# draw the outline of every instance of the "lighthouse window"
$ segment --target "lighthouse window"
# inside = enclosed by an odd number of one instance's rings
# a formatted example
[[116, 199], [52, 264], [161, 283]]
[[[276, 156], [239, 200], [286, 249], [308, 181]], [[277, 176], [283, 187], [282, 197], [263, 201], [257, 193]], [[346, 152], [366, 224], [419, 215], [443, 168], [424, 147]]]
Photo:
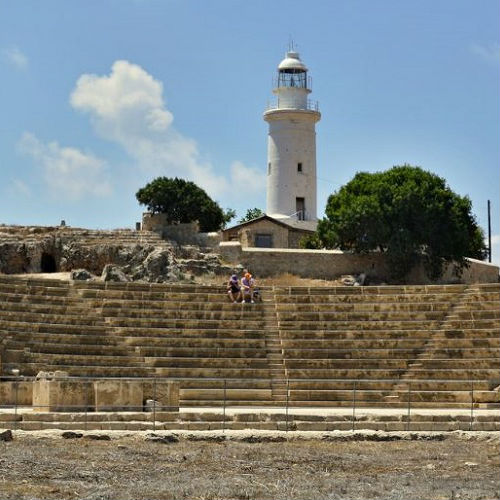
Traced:
[[302, 164], [300, 161], [297, 165], [297, 170], [298, 172], [302, 172]]
[[268, 165], [268, 175], [272, 174], [271, 173], [271, 162], [269, 162]]

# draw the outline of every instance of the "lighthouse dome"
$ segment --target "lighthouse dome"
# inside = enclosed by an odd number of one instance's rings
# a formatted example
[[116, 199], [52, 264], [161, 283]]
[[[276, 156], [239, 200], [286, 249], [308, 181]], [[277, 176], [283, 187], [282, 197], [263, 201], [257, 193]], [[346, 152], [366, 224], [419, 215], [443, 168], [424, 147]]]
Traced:
[[288, 51], [284, 59], [279, 63], [278, 70], [281, 72], [306, 72], [307, 68], [304, 63], [300, 60], [299, 53], [294, 51]]

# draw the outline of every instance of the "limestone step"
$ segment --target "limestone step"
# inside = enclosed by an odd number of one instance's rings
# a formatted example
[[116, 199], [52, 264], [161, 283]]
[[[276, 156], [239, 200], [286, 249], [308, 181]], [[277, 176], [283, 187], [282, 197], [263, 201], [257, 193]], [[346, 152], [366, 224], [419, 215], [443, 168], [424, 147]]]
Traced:
[[208, 311], [227, 312], [232, 313], [237, 312], [250, 313], [257, 308], [264, 315], [267, 310], [271, 311], [275, 310], [273, 304], [267, 304], [262, 302], [255, 304], [251, 308], [241, 303], [234, 304], [223, 298], [219, 301], [213, 301], [209, 302], [205, 301], [188, 301], [168, 300], [147, 301], [108, 299], [87, 301], [89, 306], [102, 308], [103, 314], [114, 316], [122, 314], [125, 312], [135, 314], [140, 313], [144, 315], [153, 315], [159, 312], [184, 310], [182, 311]]
[[39, 324], [52, 324], [75, 325], [83, 325], [96, 326], [105, 324], [104, 318], [88, 315], [74, 315], [66, 313], [57, 315], [55, 314], [44, 314], [28, 312], [6, 311], [0, 309], [0, 321], [4, 322], [13, 321], [20, 321]]
[[251, 388], [247, 389], [233, 389], [227, 388], [226, 390], [218, 388], [220, 389], [181, 389], [180, 397], [183, 402], [186, 402], [190, 400], [222, 402], [227, 400], [231, 405], [233, 400], [240, 401], [250, 401], [254, 400], [261, 401], [273, 401], [272, 393], [270, 389], [255, 389]]
[[68, 365], [74, 368], [80, 366], [102, 366], [143, 367], [145, 363], [145, 358], [141, 356], [98, 356], [96, 355], [90, 356], [83, 354], [59, 354], [47, 352], [30, 352], [25, 354], [26, 361], [29, 363], [46, 363], [52, 365], [64, 366]]
[[[433, 320], [373, 320], [368, 318], [364, 320], [333, 320], [323, 321], [319, 320], [313, 321], [279, 321], [280, 330], [288, 330], [286, 331], [298, 330], [303, 332], [314, 330], [318, 331], [351, 330], [403, 330], [407, 329], [412, 330], [433, 330], [438, 329], [440, 322]], [[483, 325], [476, 325], [476, 327], [488, 328], [492, 326], [487, 324]]]
[[258, 351], [265, 348], [265, 340], [259, 337], [241, 338], [224, 337], [224, 332], [220, 332], [220, 336], [211, 336], [204, 337], [200, 335], [196, 336], [178, 335], [174, 332], [162, 336], [150, 337], [130, 337], [115, 335], [113, 331], [106, 335], [65, 334], [61, 333], [46, 333], [14, 332], [6, 343], [6, 347], [13, 346], [19, 347], [25, 345], [44, 343], [55, 345], [66, 345], [71, 346], [76, 344], [84, 349], [100, 349], [104, 350], [111, 349], [127, 350], [137, 348], [146, 355], [157, 355], [167, 349], [187, 349], [198, 348], [221, 349], [254, 349]]
[[154, 375], [154, 369], [138, 366], [88, 366], [78, 366], [51, 364], [44, 362], [24, 362], [21, 367], [19, 364], [4, 363], [2, 368], [5, 373], [10, 373], [10, 370], [14, 368], [20, 369], [20, 374], [24, 376], [34, 376], [41, 371], [48, 371], [65, 370], [70, 376], [87, 377], [146, 377]]
[[409, 359], [412, 359], [420, 352], [416, 349], [388, 349], [367, 347], [363, 349], [336, 349], [332, 348], [318, 349], [297, 349], [283, 348], [284, 356], [288, 362], [292, 361], [296, 362], [300, 360], [307, 364], [319, 360], [336, 360], [339, 362], [348, 362], [351, 360], [356, 360], [360, 363], [384, 359], [390, 361], [395, 359], [400, 360], [406, 364]]
[[323, 370], [334, 369], [366, 369], [364, 370], [379, 369], [404, 370], [408, 367], [408, 359], [385, 358], [381, 357], [372, 359], [364, 358], [344, 359], [340, 358], [316, 359], [297, 359], [285, 358], [285, 364], [288, 370], [314, 370], [319, 369]]
[[325, 329], [308, 329], [296, 330], [285, 328], [279, 329], [283, 339], [313, 340], [334, 339], [358, 340], [373, 339], [429, 339], [441, 336], [452, 338], [457, 338], [469, 336], [475, 338], [489, 338], [498, 337], [498, 330], [495, 328], [473, 328], [465, 330], [457, 329], [422, 328], [390, 329], [372, 328], [374, 329], [361, 328], [355, 329], [347, 327], [339, 330]]
[[468, 287], [465, 285], [409, 285], [385, 286], [353, 287], [338, 286], [334, 287], [314, 287], [292, 286], [285, 287], [277, 286], [273, 288], [275, 295], [341, 295], [345, 296], [350, 295], [377, 295], [386, 294], [391, 295], [395, 294], [416, 293], [461, 293]]
[[316, 294], [306, 295], [276, 295], [276, 302], [278, 310], [287, 304], [300, 305], [315, 304], [319, 306], [328, 305], [336, 306], [342, 304], [399, 304], [412, 303], [416, 304], [437, 303], [450, 303], [450, 299], [456, 298], [459, 294], [455, 293], [436, 293], [430, 294], [422, 293], [414, 294], [410, 293], [402, 294], [388, 294], [350, 295], [320, 295]]
[[262, 321], [260, 310], [260, 304], [256, 304], [251, 307], [243, 307], [239, 306], [223, 310], [199, 310], [181, 308], [177, 309], [149, 310], [142, 310], [116, 309], [112, 310], [106, 309], [102, 309], [102, 316], [106, 317], [110, 322], [122, 322], [129, 321], [133, 324], [138, 320], [152, 322], [170, 319], [205, 320], [222, 320], [239, 322], [244, 321]]
[[388, 369], [372, 368], [368, 369], [360, 368], [311, 368], [303, 369], [289, 368], [286, 362], [285, 363], [288, 375], [292, 379], [338, 379], [345, 378], [349, 379], [368, 378], [373, 380], [384, 379], [397, 379], [401, 375], [406, 373], [406, 369], [402, 368], [396, 369]]
[[351, 322], [361, 322], [365, 321], [374, 322], [394, 322], [399, 321], [403, 322], [420, 321], [430, 321], [441, 320], [444, 316], [444, 311], [409, 311], [365, 312], [340, 312], [332, 311], [316, 312], [314, 311], [304, 312], [278, 311], [278, 319], [280, 326], [290, 323], [294, 323], [305, 324], [313, 322], [324, 322], [339, 323], [347, 321]]
[[[121, 318], [107, 318], [107, 324], [114, 327], [143, 328], [200, 328], [207, 329], [230, 328], [234, 328], [234, 320], [216, 319], [174, 319], [141, 319], [129, 318], [125, 319]], [[258, 319], [247, 319], [241, 322], [245, 329], [263, 329], [263, 320]]]
[[267, 359], [264, 346], [256, 348], [226, 347], [205, 347], [193, 346], [186, 348], [173, 348], [169, 347], [157, 348], [132, 346], [84, 345], [76, 343], [70, 344], [53, 344], [45, 342], [21, 342], [13, 340], [7, 340], [5, 344], [6, 349], [22, 350], [29, 348], [31, 353], [71, 354], [88, 355], [124, 356], [129, 357], [134, 356], [147, 357], [151, 359], [160, 358], [179, 359], [197, 359], [201, 358], [214, 359], [224, 359], [228, 358], [233, 359], [241, 358], [254, 359]]
[[330, 313], [334, 314], [347, 313], [378, 313], [389, 312], [393, 313], [397, 312], [402, 314], [406, 313], [423, 312], [447, 312], [450, 306], [449, 302], [386, 302], [382, 303], [372, 302], [361, 302], [351, 303], [341, 302], [339, 303], [305, 303], [292, 303], [294, 304], [287, 303], [277, 304], [276, 309], [280, 315], [298, 313]]
[[161, 368], [188, 368], [190, 367], [194, 369], [199, 368], [207, 369], [226, 368], [238, 369], [241, 368], [266, 369], [270, 367], [266, 358], [247, 358], [243, 357], [239, 358], [231, 357], [216, 358], [198, 357], [193, 356], [182, 358], [178, 357], [146, 358], [144, 362], [147, 366], [151, 366]]
[[431, 360], [438, 359], [456, 359], [457, 361], [464, 360], [468, 362], [472, 359], [500, 359], [500, 347], [472, 348], [451, 347], [447, 348], [424, 348], [423, 345], [418, 348], [409, 349], [392, 347], [382, 348], [378, 345], [372, 346], [368, 341], [366, 346], [356, 346], [346, 349], [326, 346], [320, 349], [300, 349], [300, 344], [296, 343], [293, 349], [285, 345], [283, 349], [284, 356], [288, 359], [302, 359], [306, 361], [317, 359], [379, 359], [384, 358], [393, 359], [395, 358], [409, 360], [418, 357], [419, 360], [427, 359]]

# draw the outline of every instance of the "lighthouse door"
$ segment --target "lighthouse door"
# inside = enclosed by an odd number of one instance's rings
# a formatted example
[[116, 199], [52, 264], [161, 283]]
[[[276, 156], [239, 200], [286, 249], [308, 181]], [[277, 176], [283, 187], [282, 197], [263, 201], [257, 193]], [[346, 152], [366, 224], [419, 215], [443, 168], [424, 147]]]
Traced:
[[305, 199], [303, 198], [297, 197], [296, 200], [296, 212], [298, 220], [305, 220]]

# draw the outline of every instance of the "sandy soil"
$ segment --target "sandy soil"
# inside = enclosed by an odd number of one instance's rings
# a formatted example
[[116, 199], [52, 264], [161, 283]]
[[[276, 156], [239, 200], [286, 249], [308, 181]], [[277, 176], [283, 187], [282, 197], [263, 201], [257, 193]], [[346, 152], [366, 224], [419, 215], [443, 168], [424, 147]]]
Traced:
[[219, 441], [201, 440], [193, 433], [170, 441], [172, 434], [129, 433], [113, 434], [110, 441], [93, 440], [88, 434], [76, 439], [63, 439], [60, 432], [14, 433], [14, 441], [0, 443], [0, 499], [86, 499], [90, 500], [133, 499], [316, 499], [436, 499], [500, 499], [499, 450], [498, 434], [466, 433], [441, 434], [440, 440], [404, 440], [377, 442], [315, 439], [311, 440], [292, 439], [281, 436], [282, 442], [260, 442], [255, 433], [243, 434], [237, 439]]

